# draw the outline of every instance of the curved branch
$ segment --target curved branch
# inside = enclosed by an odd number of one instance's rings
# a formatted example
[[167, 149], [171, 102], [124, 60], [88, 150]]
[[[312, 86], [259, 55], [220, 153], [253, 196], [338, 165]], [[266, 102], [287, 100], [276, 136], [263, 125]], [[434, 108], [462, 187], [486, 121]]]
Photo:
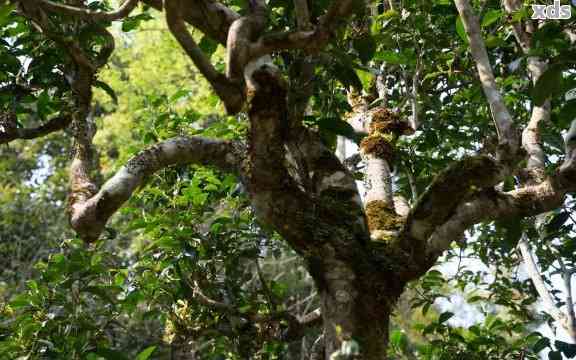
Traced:
[[467, 199], [459, 204], [449, 219], [435, 228], [427, 242], [426, 255], [433, 260], [449, 247], [452, 241], [461, 237], [467, 229], [476, 224], [497, 219], [534, 216], [552, 210], [561, 206], [567, 193], [576, 191], [576, 119], [572, 125], [565, 140], [566, 146], [566, 157], [563, 163], [554, 175], [537, 185], [528, 185], [516, 190], [504, 193], [492, 189], [481, 192]]
[[57, 3], [47, 0], [34, 0], [38, 2], [41, 7], [49, 11], [63, 15], [80, 18], [82, 19], [96, 21], [112, 21], [121, 19], [127, 17], [130, 13], [138, 4], [138, 0], [127, 0], [115, 11], [111, 12], [95, 11], [88, 9], [71, 6]]
[[229, 30], [226, 46], [227, 50], [226, 59], [226, 75], [228, 79], [234, 83], [241, 83], [243, 79], [244, 69], [250, 60], [255, 58], [250, 56], [250, 45], [252, 40], [262, 32], [266, 24], [267, 16], [266, 3], [262, 0], [254, 0], [249, 3], [251, 4], [249, 14], [240, 18], [233, 23]]
[[[187, 22], [221, 44], [225, 46], [229, 29], [232, 23], [240, 17], [240, 15], [226, 6], [214, 0], [195, 0], [193, 6], [187, 6], [181, 9], [181, 17]], [[163, 11], [164, 5], [162, 0], [143, 0], [144, 3], [159, 11]]]
[[62, 130], [68, 127], [72, 121], [72, 117], [68, 115], [56, 117], [50, 120], [46, 123], [34, 128], [21, 128], [11, 129], [8, 131], [4, 130], [0, 126], [0, 144], [5, 144], [18, 139], [25, 139], [27, 140], [42, 137], [56, 131]]
[[165, 2], [166, 18], [169, 30], [182, 47], [198, 69], [211, 85], [215, 92], [223, 102], [228, 113], [233, 114], [238, 113], [242, 108], [244, 101], [243, 93], [238, 86], [233, 84], [222, 74], [215, 69], [206, 56], [198, 46], [188, 31], [185, 23], [181, 15], [182, 4], [180, 0], [169, 0]]
[[466, 158], [450, 166], [436, 177], [428, 189], [421, 197], [409, 215], [406, 224], [405, 231], [411, 239], [415, 239], [419, 242], [425, 242], [435, 230], [439, 226], [445, 223], [450, 217], [463, 199], [482, 189], [491, 188], [502, 180], [505, 170], [494, 160], [486, 156], [478, 156], [470, 158]]
[[[107, 221], [130, 197], [135, 190], [144, 183], [147, 177], [159, 170], [173, 165], [188, 164], [198, 164], [215, 166], [223, 170], [237, 173], [240, 161], [235, 144], [227, 141], [214, 140], [198, 137], [180, 137], [167, 140], [141, 152], [135, 156], [110, 179], [103, 186], [95, 195], [83, 201], [72, 202], [70, 208], [71, 225], [81, 238], [87, 241], [95, 241], [103, 230]], [[75, 193], [73, 188], [71, 198], [81, 198], [84, 194]], [[75, 159], [72, 165], [73, 170], [79, 160]]]
[[335, 29], [341, 20], [347, 19], [353, 12], [354, 0], [335, 0], [328, 9], [326, 13], [320, 20], [318, 25], [312, 30], [303, 30], [266, 34], [262, 36], [255, 42], [251, 44], [249, 54], [250, 60], [264, 55], [283, 50], [300, 49], [311, 52], [317, 51], [324, 47], [333, 36]]

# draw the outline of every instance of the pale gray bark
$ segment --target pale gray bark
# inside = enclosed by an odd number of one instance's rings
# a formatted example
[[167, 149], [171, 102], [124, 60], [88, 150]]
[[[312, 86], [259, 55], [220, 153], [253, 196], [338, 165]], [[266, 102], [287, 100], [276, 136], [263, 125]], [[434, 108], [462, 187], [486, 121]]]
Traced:
[[518, 149], [519, 143], [511, 114], [505, 104], [502, 96], [497, 87], [494, 75], [484, 41], [482, 37], [481, 30], [478, 18], [475, 14], [468, 0], [454, 0], [468, 37], [472, 54], [475, 61], [481, 84], [485, 95], [488, 101], [496, 128], [501, 146], [501, 157], [506, 158], [513, 156]]

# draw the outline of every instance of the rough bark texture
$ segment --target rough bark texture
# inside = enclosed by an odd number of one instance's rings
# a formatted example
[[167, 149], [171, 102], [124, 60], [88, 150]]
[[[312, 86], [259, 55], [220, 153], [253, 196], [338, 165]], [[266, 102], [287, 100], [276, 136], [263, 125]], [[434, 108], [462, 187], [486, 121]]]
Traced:
[[[505, 193], [494, 188], [506, 175], [516, 171], [519, 144], [518, 131], [497, 87], [477, 19], [468, 0], [455, 0], [470, 42], [471, 50], [499, 137], [498, 157], [476, 156], [459, 160], [436, 176], [422, 196], [411, 206], [404, 200], [394, 197], [391, 172], [395, 164], [395, 145], [399, 136], [410, 134], [418, 125], [418, 70], [412, 79], [412, 128], [387, 108], [368, 109], [368, 103], [351, 95], [350, 100], [354, 113], [348, 121], [356, 130], [368, 134], [361, 144], [361, 156], [366, 165], [367, 188], [364, 206], [359, 195], [354, 176], [337, 156], [322, 143], [318, 134], [301, 123], [313, 90], [316, 53], [335, 36], [338, 24], [350, 17], [355, 0], [335, 0], [321, 17], [311, 22], [307, 1], [295, 1], [298, 26], [297, 30], [271, 34], [265, 32], [268, 10], [264, 1], [253, 0], [243, 17], [222, 4], [211, 0], [144, 0], [148, 4], [165, 12], [170, 31], [231, 113], [246, 110], [250, 124], [247, 149], [235, 143], [194, 137], [169, 139], [141, 152], [134, 157], [99, 189], [93, 176], [95, 151], [92, 145], [95, 128], [91, 113], [92, 87], [99, 68], [104, 66], [113, 49], [113, 40], [104, 28], [98, 30], [106, 42], [97, 55], [84, 53], [78, 41], [59, 37], [48, 31], [46, 36], [67, 51], [70, 62], [66, 67], [74, 97], [73, 110], [69, 118], [54, 119], [37, 129], [16, 129], [10, 116], [0, 119], [0, 143], [38, 136], [64, 128], [71, 121], [75, 150], [70, 172], [70, 221], [77, 234], [87, 241], [97, 240], [110, 217], [153, 172], [171, 165], [192, 163], [212, 166], [237, 174], [247, 189], [252, 205], [259, 220], [273, 227], [305, 261], [320, 296], [324, 335], [314, 348], [324, 345], [324, 351], [318, 350], [327, 360], [347, 340], [359, 342], [362, 359], [385, 359], [387, 346], [389, 318], [395, 303], [407, 282], [416, 279], [430, 269], [442, 254], [473, 225], [505, 217], [529, 217], [560, 207], [567, 192], [576, 190], [576, 121], [566, 138], [566, 159], [556, 173], [548, 176], [542, 171], [516, 190]], [[22, 12], [44, 30], [49, 27], [45, 11], [76, 17], [78, 21], [113, 20], [127, 16], [137, 3], [128, 0], [114, 13], [99, 13], [47, 1], [22, 0], [18, 3]], [[529, 169], [542, 169], [544, 157], [539, 145], [538, 126], [549, 118], [550, 103], [535, 109], [522, 137]], [[227, 47], [227, 74], [218, 72], [188, 33], [186, 22]], [[299, 48], [306, 53], [290, 67], [289, 82], [272, 63], [271, 52]], [[534, 82], [546, 66], [532, 57], [528, 63]], [[530, 49], [529, 39], [521, 28], [516, 28], [516, 36], [525, 52]], [[315, 323], [320, 316], [317, 312], [311, 319], [290, 320], [298, 331], [304, 323]], [[207, 306], [227, 306], [196, 294], [195, 299]], [[386, 90], [380, 78], [379, 97], [385, 100]], [[514, 0], [506, 0], [507, 9], [515, 10]], [[254, 315], [252, 321], [269, 321]]]

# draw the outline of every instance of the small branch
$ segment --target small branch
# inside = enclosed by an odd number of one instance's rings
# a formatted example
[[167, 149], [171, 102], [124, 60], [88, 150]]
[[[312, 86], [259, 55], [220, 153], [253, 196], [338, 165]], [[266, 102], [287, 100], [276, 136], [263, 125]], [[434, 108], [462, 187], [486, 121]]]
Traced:
[[322, 322], [322, 316], [320, 308], [317, 309], [303, 316], [298, 319], [301, 325], [308, 326], [313, 326]]
[[44, 136], [57, 131], [62, 130], [68, 127], [72, 121], [72, 117], [68, 115], [53, 118], [46, 123], [35, 128], [17, 128], [6, 131], [8, 129], [2, 129], [2, 123], [0, 123], [0, 144], [5, 144], [18, 139], [32, 139]]
[[235, 309], [229, 305], [224, 303], [210, 298], [203, 293], [197, 281], [193, 281], [193, 296], [200, 304], [219, 310], [227, 312], [233, 311]]
[[572, 292], [572, 286], [571, 282], [574, 269], [568, 270], [564, 262], [560, 256], [559, 261], [561, 267], [562, 275], [566, 291], [566, 302], [567, 324], [567, 331], [571, 338], [573, 342], [576, 342], [576, 316], [574, 310], [574, 304]]
[[117, 10], [112, 12], [94, 11], [89, 9], [81, 8], [53, 2], [48, 0], [35, 0], [42, 8], [55, 13], [68, 16], [75, 17], [91, 21], [112, 21], [121, 19], [127, 17], [130, 13], [138, 4], [138, 0], [126, 0]]
[[420, 124], [420, 120], [419, 118], [420, 112], [420, 108], [418, 100], [419, 94], [419, 89], [421, 73], [422, 69], [421, 63], [421, 59], [419, 56], [418, 62], [416, 66], [416, 70], [412, 79], [411, 100], [411, 105], [412, 115], [410, 119], [410, 124], [413, 130], [417, 130]]
[[181, 15], [182, 5], [181, 0], [170, 0], [165, 2], [166, 17], [168, 28], [198, 69], [211, 85], [215, 92], [223, 102], [226, 109], [229, 114], [234, 114], [239, 112], [244, 102], [244, 98], [243, 93], [238, 86], [233, 84], [222, 74], [216, 71], [206, 56], [198, 46], [188, 31]]
[[521, 239], [518, 244], [525, 266], [527, 272], [540, 297], [542, 300], [546, 309], [555, 320], [565, 328], [568, 324], [568, 320], [566, 316], [557, 306], [552, 296], [546, 287], [544, 280], [540, 273], [532, 252], [525, 236], [525, 234]]
[[566, 158], [555, 174], [539, 184], [525, 186], [516, 190], [504, 193], [493, 190], [481, 192], [459, 204], [449, 219], [435, 228], [433, 233], [428, 240], [427, 256], [434, 260], [444, 251], [449, 248], [452, 241], [461, 238], [466, 230], [475, 224], [506, 218], [519, 218], [537, 215], [557, 208], [561, 206], [567, 193], [576, 191], [576, 119], [565, 137], [566, 149]]
[[321, 360], [325, 359], [325, 336], [326, 335], [322, 334], [315, 340], [311, 348], [310, 353], [310, 360]]
[[[71, 224], [80, 237], [87, 241], [95, 241], [103, 230], [108, 220], [130, 197], [135, 190], [144, 183], [146, 178], [158, 170], [174, 165], [189, 164], [198, 164], [215, 166], [224, 171], [238, 172], [239, 160], [234, 143], [197, 137], [181, 137], [167, 140], [141, 152], [135, 156], [110, 179], [103, 186], [95, 195], [83, 201], [72, 202], [71, 210]], [[72, 193], [70, 197], [76, 197], [81, 194]], [[72, 165], [73, 170], [76, 162], [81, 160], [75, 159]]]
[[267, 283], [260, 265], [259, 263], [259, 259], [256, 259], [255, 263], [256, 265], [257, 275], [262, 287], [262, 289], [267, 298], [271, 312], [275, 312], [277, 309], [277, 304], [275, 300], [273, 292], [272, 292]]
[[519, 143], [518, 137], [514, 126], [512, 117], [504, 102], [501, 94], [498, 90], [484, 41], [481, 34], [481, 30], [478, 18], [474, 13], [469, 1], [467, 0], [454, 0], [468, 37], [472, 54], [476, 63], [477, 69], [484, 92], [490, 106], [492, 117], [496, 126], [499, 139], [499, 155], [500, 159], [511, 165], [514, 161], [518, 149]]

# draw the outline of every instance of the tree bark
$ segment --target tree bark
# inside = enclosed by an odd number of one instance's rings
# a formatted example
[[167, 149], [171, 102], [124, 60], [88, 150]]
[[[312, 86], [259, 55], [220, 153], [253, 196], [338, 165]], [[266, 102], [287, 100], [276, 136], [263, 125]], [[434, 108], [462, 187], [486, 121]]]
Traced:
[[[329, 360], [331, 355], [340, 349], [343, 341], [354, 340], [359, 344], [360, 358], [364, 360], [382, 360], [387, 358], [386, 354], [388, 343], [390, 314], [394, 305], [401, 291], [400, 289], [390, 289], [390, 286], [379, 279], [374, 279], [374, 273], [380, 273], [376, 271], [369, 274], [353, 270], [343, 262], [334, 260], [326, 262], [331, 264], [317, 281], [321, 302], [324, 325], [325, 345], [325, 357]], [[377, 281], [365, 281], [365, 279], [372, 279]]]

